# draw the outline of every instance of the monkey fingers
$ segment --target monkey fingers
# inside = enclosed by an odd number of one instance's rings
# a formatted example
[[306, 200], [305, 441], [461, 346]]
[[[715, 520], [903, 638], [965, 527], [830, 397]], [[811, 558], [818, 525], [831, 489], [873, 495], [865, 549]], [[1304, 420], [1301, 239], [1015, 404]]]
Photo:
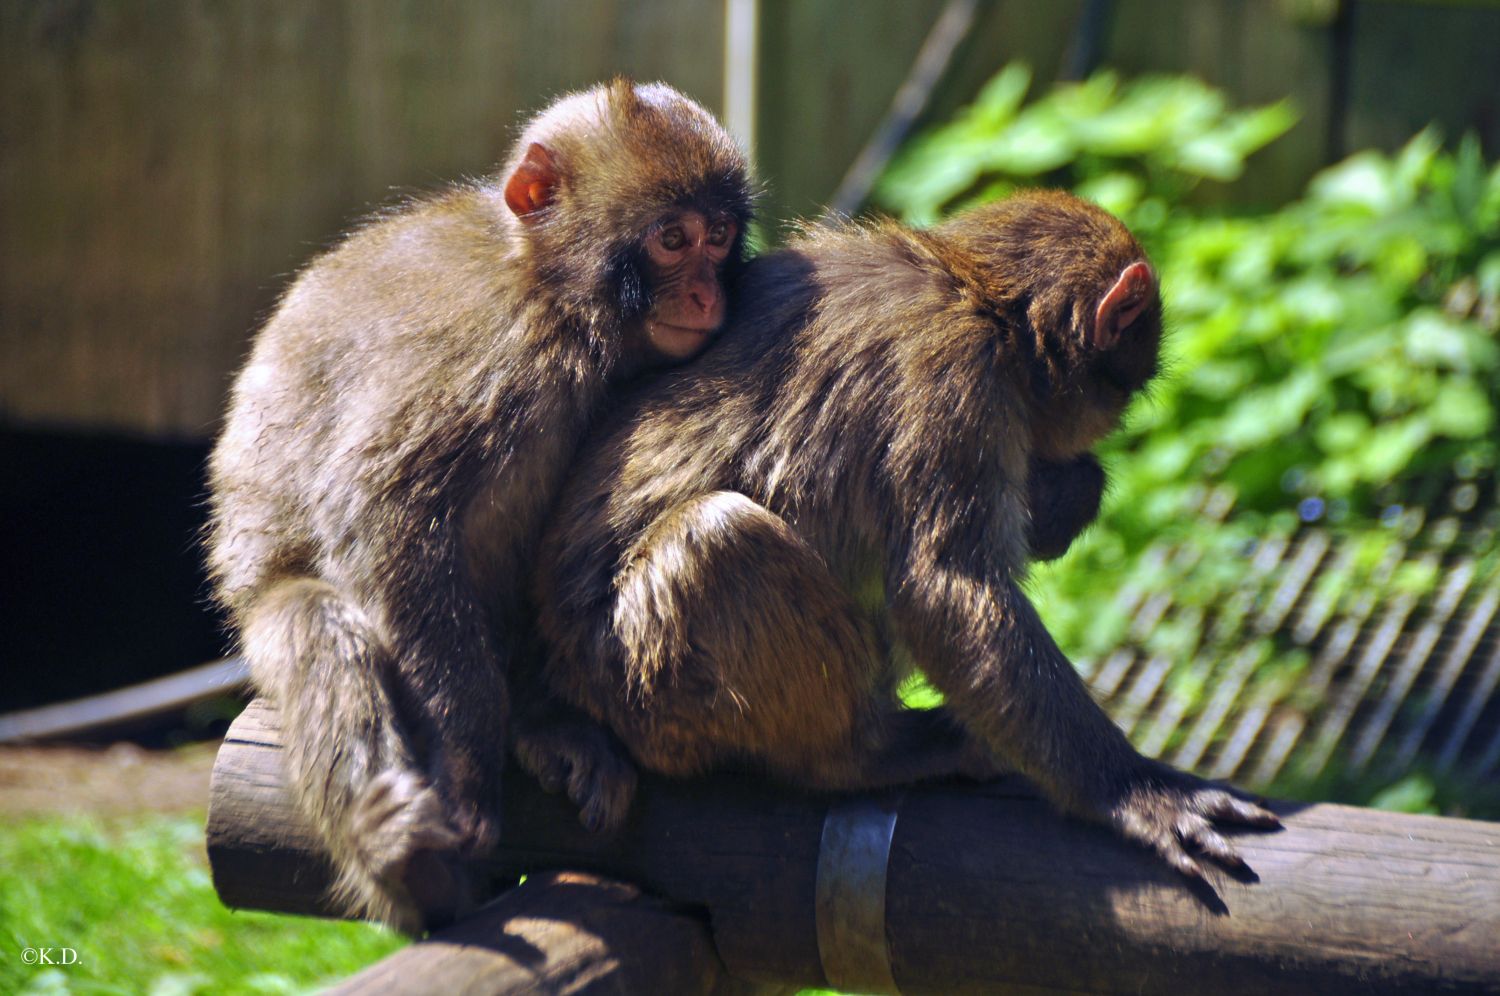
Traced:
[[1180, 841], [1192, 844], [1201, 852], [1228, 867], [1236, 869], [1248, 869], [1247, 864], [1230, 843], [1212, 828], [1212, 824], [1206, 818], [1192, 814], [1179, 817], [1175, 830]]
[[1249, 872], [1249, 867], [1232, 844], [1214, 829], [1213, 822], [1275, 830], [1281, 825], [1275, 814], [1223, 788], [1157, 762], [1150, 762], [1138, 772], [1109, 816], [1109, 821], [1124, 837], [1151, 848], [1184, 875], [1203, 879], [1205, 871], [1189, 850], [1207, 856], [1232, 871]]
[[427, 763], [427, 769], [443, 804], [445, 816], [459, 836], [461, 852], [468, 856], [484, 854], [498, 843], [501, 805], [501, 774], [505, 760], [502, 746], [487, 741], [500, 739], [497, 734], [487, 738], [448, 736], [438, 743]]
[[1202, 813], [1215, 821], [1267, 829], [1278, 829], [1281, 825], [1279, 818], [1272, 812], [1255, 803], [1251, 798], [1238, 790], [1228, 786], [1217, 786], [1213, 783], [1204, 783], [1209, 787], [1199, 793], [1197, 797]]
[[516, 732], [515, 753], [519, 764], [538, 779], [546, 792], [553, 793], [563, 791], [579, 809], [579, 821], [592, 832], [610, 833], [617, 829], [626, 817], [636, 789], [637, 775], [635, 767], [623, 748], [608, 731], [581, 713], [572, 713], [565, 718], [551, 716], [546, 723], [527, 724]]

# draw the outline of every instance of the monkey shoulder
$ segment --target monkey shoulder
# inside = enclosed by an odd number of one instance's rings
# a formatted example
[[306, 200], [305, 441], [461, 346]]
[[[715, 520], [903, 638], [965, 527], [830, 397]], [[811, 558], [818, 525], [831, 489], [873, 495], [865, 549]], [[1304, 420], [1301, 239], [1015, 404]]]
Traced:
[[512, 257], [501, 222], [484, 187], [469, 184], [409, 202], [367, 221], [305, 267], [288, 288], [260, 336], [260, 348], [316, 368], [321, 376], [338, 380], [340, 373], [379, 369], [381, 378], [418, 379], [432, 375], [430, 368], [457, 363], [456, 354], [473, 355], [478, 346], [493, 356], [522, 334], [523, 305], [510, 290]]
[[386, 299], [413, 299], [440, 307], [479, 288], [488, 288], [504, 281], [504, 273], [514, 265], [513, 240], [501, 212], [497, 209], [495, 190], [480, 184], [454, 185], [430, 196], [414, 199], [359, 226], [312, 267], [332, 279], [354, 282], [369, 291], [387, 287]]

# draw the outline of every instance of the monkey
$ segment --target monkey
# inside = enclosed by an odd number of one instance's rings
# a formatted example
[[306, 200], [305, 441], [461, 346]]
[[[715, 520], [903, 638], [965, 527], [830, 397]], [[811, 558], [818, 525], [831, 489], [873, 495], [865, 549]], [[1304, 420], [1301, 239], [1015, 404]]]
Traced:
[[[1204, 877], [1203, 856], [1239, 872], [1247, 867], [1215, 823], [1275, 828], [1277, 817], [1236, 792], [1140, 755], [1097, 704], [1022, 592], [1025, 567], [1034, 554], [1058, 555], [1097, 512], [1104, 473], [1090, 452], [1157, 372], [1163, 318], [1156, 274], [1137, 240], [1108, 212], [1062, 192], [1031, 192], [971, 210], [926, 231], [887, 222], [819, 228], [746, 265], [728, 333], [692, 365], [634, 391], [579, 457], [543, 538], [534, 586], [546, 661], [517, 709], [561, 717], [563, 733], [549, 737], [518, 726], [517, 757], [550, 788], [566, 787], [587, 824], [610, 830], [626, 815], [635, 767], [683, 778], [724, 766], [749, 766], [805, 790], [856, 791], [954, 773], [990, 778], [1003, 768], [1026, 775], [1063, 812], [1108, 825], [1189, 876]], [[904, 710], [895, 689], [910, 667], [920, 668], [946, 700], [939, 710]]]
[[[531, 705], [516, 719], [517, 758], [551, 793], [566, 790], [580, 805], [580, 821], [591, 830], [610, 830], [617, 826], [635, 792], [638, 773], [618, 741], [594, 721], [542, 691], [521, 691], [520, 698]], [[1098, 518], [1106, 481], [1103, 469], [1095, 455], [1087, 452], [1062, 463], [1033, 458], [1027, 476], [1028, 544], [1031, 559], [1044, 562], [1062, 557], [1081, 533]], [[897, 782], [958, 773], [984, 779], [997, 773], [989, 761], [975, 762], [972, 752], [954, 767], [952, 743], [933, 757], [933, 745], [906, 745], [912, 751], [898, 760], [905, 766], [887, 771], [885, 781]], [[936, 723], [945, 729], [950, 742], [955, 734], [950, 723]]]
[[259, 692], [277, 703], [287, 736], [289, 777], [337, 872], [333, 899], [343, 910], [414, 933], [459, 915], [472, 898], [462, 862], [494, 845], [510, 706], [509, 671], [529, 640], [525, 584], [549, 505], [579, 439], [615, 386], [649, 369], [697, 354], [722, 328], [755, 194], [744, 153], [705, 109], [668, 86], [619, 80], [558, 99], [526, 125], [502, 171], [414, 201], [359, 228], [297, 275], [260, 333], [233, 388], [227, 417], [211, 457], [208, 559], [218, 602], [227, 610]]

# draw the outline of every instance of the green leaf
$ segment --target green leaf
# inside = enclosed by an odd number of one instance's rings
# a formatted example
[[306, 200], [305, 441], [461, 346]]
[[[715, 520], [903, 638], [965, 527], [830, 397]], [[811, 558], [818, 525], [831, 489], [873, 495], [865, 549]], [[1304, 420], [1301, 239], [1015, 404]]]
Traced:
[[1452, 199], [1455, 212], [1460, 218], [1471, 220], [1483, 213], [1486, 185], [1486, 171], [1481, 144], [1476, 133], [1470, 130], [1463, 137], [1454, 158], [1454, 173], [1452, 189]]
[[970, 113], [975, 121], [989, 131], [996, 131], [1009, 122], [1019, 109], [1031, 84], [1032, 72], [1025, 62], [1012, 62], [1005, 66], [1001, 71], [981, 88]]
[[1242, 174], [1243, 157], [1230, 137], [1220, 132], [1208, 132], [1185, 142], [1179, 147], [1174, 157], [1175, 164], [1188, 172], [1222, 181], [1228, 181], [1238, 178]]
[[1069, 162], [1077, 151], [1066, 126], [1059, 117], [1034, 107], [1021, 115], [1004, 131], [987, 144], [980, 158], [980, 164], [986, 170], [1026, 177], [1038, 175], [1058, 168]]
[[1233, 147], [1243, 156], [1258, 150], [1290, 130], [1297, 122], [1300, 116], [1295, 107], [1288, 99], [1267, 106], [1235, 114], [1226, 123], [1223, 129]]
[[1310, 183], [1309, 193], [1313, 200], [1350, 208], [1361, 208], [1375, 214], [1382, 214], [1393, 211], [1399, 206], [1399, 193], [1391, 163], [1378, 153], [1371, 151], [1356, 154], [1348, 159], [1319, 173]]
[[1145, 184], [1140, 178], [1129, 173], [1116, 171], [1084, 181], [1075, 186], [1074, 191], [1078, 196], [1095, 203], [1114, 214], [1122, 216], [1127, 215], [1139, 205], [1145, 193]]
[[1434, 803], [1436, 790], [1431, 778], [1419, 773], [1415, 773], [1405, 777], [1377, 793], [1368, 803], [1371, 808], [1388, 811], [1419, 814], [1437, 814], [1439, 810]]
[[1358, 450], [1369, 442], [1372, 431], [1371, 421], [1363, 412], [1339, 412], [1323, 420], [1317, 427], [1314, 434], [1319, 446], [1327, 453], [1345, 453]]
[[1453, 438], [1481, 438], [1493, 432], [1496, 422], [1496, 413], [1486, 392], [1472, 379], [1452, 378], [1444, 384], [1428, 411], [1428, 417], [1435, 432]]
[[1436, 309], [1424, 308], [1414, 312], [1402, 326], [1405, 355], [1412, 363], [1468, 373], [1480, 368], [1491, 369], [1496, 365], [1497, 347], [1493, 339], [1474, 323], [1453, 319]]
[[1428, 421], [1420, 416], [1375, 426], [1357, 460], [1361, 477], [1364, 481], [1379, 483], [1394, 480], [1431, 438], [1433, 429]]
[[1323, 396], [1325, 385], [1321, 371], [1305, 368], [1284, 380], [1246, 393], [1229, 411], [1220, 424], [1219, 437], [1224, 444], [1238, 450], [1246, 450], [1271, 443], [1300, 428], [1309, 411]]
[[1434, 164], [1441, 150], [1441, 139], [1436, 127], [1429, 126], [1414, 136], [1397, 154], [1394, 162], [1393, 181], [1403, 192], [1409, 201], [1419, 187], [1431, 176]]

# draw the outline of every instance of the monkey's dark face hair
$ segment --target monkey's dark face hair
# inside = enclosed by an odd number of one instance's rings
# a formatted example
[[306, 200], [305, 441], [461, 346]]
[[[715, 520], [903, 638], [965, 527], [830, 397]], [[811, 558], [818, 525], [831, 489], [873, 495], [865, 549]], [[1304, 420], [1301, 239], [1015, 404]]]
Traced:
[[743, 256], [743, 234], [752, 215], [753, 187], [746, 158], [730, 136], [703, 108], [665, 85], [616, 80], [611, 84], [561, 101], [529, 127], [518, 144], [518, 154], [536, 141], [554, 152], [560, 177], [556, 200], [516, 230], [540, 288], [594, 336], [618, 337], [621, 323], [632, 323], [649, 313], [654, 302], [643, 249], [646, 241], [674, 212], [695, 211], [710, 219], [731, 218], [738, 232], [721, 274], [731, 287]]

